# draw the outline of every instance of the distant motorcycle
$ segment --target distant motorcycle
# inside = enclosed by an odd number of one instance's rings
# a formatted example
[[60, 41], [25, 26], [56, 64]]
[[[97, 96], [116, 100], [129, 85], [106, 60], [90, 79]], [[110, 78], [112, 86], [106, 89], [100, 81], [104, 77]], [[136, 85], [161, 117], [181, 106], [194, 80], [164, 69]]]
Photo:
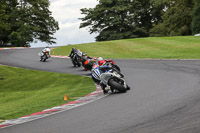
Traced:
[[83, 55], [81, 59], [82, 65], [84, 67], [85, 71], [90, 70], [92, 70], [92, 68], [95, 63], [96, 58], [94, 56], [93, 58], [86, 55]]
[[45, 62], [49, 57], [50, 59], [50, 55], [49, 51], [45, 51], [47, 52], [43, 52], [39, 53], [40, 57], [40, 61]]
[[89, 59], [85, 61], [83, 67], [84, 65], [85, 70], [87, 71], [88, 70], [92, 70], [92, 68], [95, 63], [95, 59]]

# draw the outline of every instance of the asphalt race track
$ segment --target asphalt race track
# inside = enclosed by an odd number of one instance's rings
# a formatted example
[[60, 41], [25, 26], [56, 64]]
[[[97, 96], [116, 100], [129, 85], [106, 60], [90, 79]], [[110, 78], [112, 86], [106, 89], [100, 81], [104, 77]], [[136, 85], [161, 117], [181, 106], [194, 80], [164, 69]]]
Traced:
[[[120, 94], [111, 94], [104, 98], [88, 104], [53, 115], [18, 125], [0, 129], [0, 133], [199, 133], [200, 131], [200, 60], [146, 60], [116, 59], [115, 61], [120, 67], [131, 89], [131, 90], [126, 93]], [[64, 59], [52, 58], [44, 62], [40, 62], [38, 54], [42, 48], [38, 49], [5, 50], [0, 50], [0, 64], [32, 69], [55, 72], [68, 73], [83, 75], [89, 75], [89, 72], [83, 71], [83, 68], [73, 68], [70, 59]]]

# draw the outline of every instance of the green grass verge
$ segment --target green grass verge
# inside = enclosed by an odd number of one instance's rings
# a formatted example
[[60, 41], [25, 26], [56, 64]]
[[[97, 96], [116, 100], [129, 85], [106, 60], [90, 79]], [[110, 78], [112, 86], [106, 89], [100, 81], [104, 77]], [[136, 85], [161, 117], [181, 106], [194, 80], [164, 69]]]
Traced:
[[0, 66], [0, 120], [12, 119], [27, 115], [47, 109], [52, 107], [61, 105], [65, 103], [64, 99], [64, 95], [67, 94], [68, 100], [72, 101], [87, 94], [88, 94], [96, 89], [94, 84], [91, 78], [76, 75], [57, 73], [32, 70], [18, 68], [5, 66]]
[[178, 36], [176, 37], [156, 37], [142, 38], [128, 39], [112, 41], [98, 42], [85, 44], [71, 45], [64, 46], [55, 48], [55, 49], [51, 51], [56, 55], [69, 55], [70, 52], [73, 46], [74, 47], [86, 53], [90, 56], [97, 57], [101, 56], [105, 58], [132, 58], [139, 59], [143, 58], [156, 59], [200, 59], [200, 37], [190, 36]]

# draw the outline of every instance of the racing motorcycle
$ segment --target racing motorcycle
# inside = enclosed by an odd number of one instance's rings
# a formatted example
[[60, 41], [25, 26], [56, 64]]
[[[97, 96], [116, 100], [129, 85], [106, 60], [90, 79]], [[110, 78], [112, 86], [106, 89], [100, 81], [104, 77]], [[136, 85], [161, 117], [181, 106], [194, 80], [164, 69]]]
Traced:
[[92, 70], [94, 64], [95, 64], [96, 59], [94, 56], [93, 58], [86, 55], [83, 55], [81, 59], [82, 65], [83, 66], [85, 71], [90, 70]]
[[70, 58], [72, 62], [72, 63], [74, 66], [74, 67], [78, 66], [79, 68], [81, 66], [80, 59], [80, 55], [79, 57], [76, 53], [72, 55], [71, 54]]
[[108, 89], [107, 92], [110, 88], [111, 92], [113, 92], [117, 91], [121, 93], [124, 93], [128, 90], [130, 90], [130, 88], [126, 83], [124, 77], [124, 75], [119, 71], [115, 68], [113, 67], [108, 66], [104, 66], [102, 67], [97, 67], [92, 70], [92, 79], [97, 83], [98, 83], [102, 84], [102, 82], [105, 87], [106, 85]]
[[50, 59], [50, 56], [49, 51], [45, 51], [47, 52], [43, 52], [39, 53], [40, 57], [40, 61], [45, 62], [49, 57]]

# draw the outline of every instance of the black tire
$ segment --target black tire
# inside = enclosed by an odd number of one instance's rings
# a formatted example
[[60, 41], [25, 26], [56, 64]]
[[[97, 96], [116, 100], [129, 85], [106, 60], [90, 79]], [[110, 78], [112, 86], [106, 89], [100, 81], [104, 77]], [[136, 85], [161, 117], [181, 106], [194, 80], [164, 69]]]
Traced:
[[110, 88], [112, 93], [114, 93], [114, 90], [111, 86]]
[[46, 54], [43, 58], [43, 62], [45, 62], [47, 58]]
[[121, 93], [124, 93], [128, 90], [124, 87], [125, 86], [119, 83], [113, 79], [110, 79], [108, 82], [108, 83], [111, 87], [113, 89], [117, 90]]
[[41, 61], [44, 62], [45, 62], [45, 58], [44, 55], [41, 57]]
[[76, 66], [76, 64], [73, 60], [72, 62], [74, 66], [75, 68]]
[[77, 67], [81, 67], [81, 64], [80, 63], [76, 64], [79, 66]]

